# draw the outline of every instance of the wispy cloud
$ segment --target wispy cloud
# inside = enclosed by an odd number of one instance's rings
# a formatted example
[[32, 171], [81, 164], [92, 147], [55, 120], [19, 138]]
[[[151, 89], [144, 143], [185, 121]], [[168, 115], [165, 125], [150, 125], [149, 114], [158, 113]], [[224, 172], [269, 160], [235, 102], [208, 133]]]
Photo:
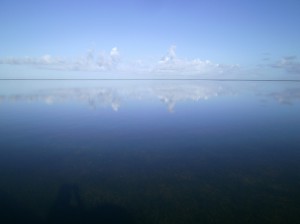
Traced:
[[35, 57], [27, 57], [29, 56], [23, 57], [11, 57], [0, 59], [0, 64], [22, 65], [59, 65], [64, 64], [67, 62], [63, 59], [58, 57], [54, 57], [50, 55], [47, 54], [37, 58]]
[[281, 59], [281, 60], [276, 62], [270, 65], [272, 66], [270, 67], [282, 69], [289, 73], [296, 74], [300, 74], [300, 61], [296, 59], [298, 58], [295, 56], [288, 56]]
[[41, 69], [65, 70], [68, 71], [76, 70], [83, 71], [103, 71], [112, 70], [116, 68], [121, 60], [120, 54], [116, 46], [110, 50], [110, 54], [101, 53], [98, 55], [95, 54], [94, 50], [88, 50], [85, 55], [76, 59], [67, 59], [59, 57], [55, 57], [47, 54], [40, 57], [11, 57], [0, 59], [0, 64], [21, 65], [28, 65], [35, 66]]

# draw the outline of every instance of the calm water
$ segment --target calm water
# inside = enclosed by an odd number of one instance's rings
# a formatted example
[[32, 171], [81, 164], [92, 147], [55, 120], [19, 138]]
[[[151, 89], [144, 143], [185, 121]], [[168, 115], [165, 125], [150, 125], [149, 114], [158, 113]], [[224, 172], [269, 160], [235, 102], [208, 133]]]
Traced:
[[192, 81], [0, 81], [0, 219], [1, 223], [82, 223], [208, 223], [297, 223], [300, 219], [300, 83], [264, 82], [214, 82]]

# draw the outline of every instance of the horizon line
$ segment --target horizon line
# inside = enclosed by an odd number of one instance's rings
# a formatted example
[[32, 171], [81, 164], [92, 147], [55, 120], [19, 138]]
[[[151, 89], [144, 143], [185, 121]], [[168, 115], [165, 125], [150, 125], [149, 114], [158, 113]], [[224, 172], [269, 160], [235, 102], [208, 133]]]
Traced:
[[67, 80], [74, 81], [126, 81], [232, 81], [251, 82], [300, 82], [300, 80], [296, 79], [237, 79], [211, 78], [0, 78], [0, 81], [69, 81]]

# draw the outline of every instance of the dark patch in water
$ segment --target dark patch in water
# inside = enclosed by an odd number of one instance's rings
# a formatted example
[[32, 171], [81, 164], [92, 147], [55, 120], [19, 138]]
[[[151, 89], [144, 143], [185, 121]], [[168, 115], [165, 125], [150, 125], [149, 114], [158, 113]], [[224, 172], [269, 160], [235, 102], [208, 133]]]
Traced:
[[94, 223], [101, 224], [135, 224], [134, 220], [130, 213], [124, 208], [118, 205], [107, 203], [99, 204], [91, 208], [85, 208], [78, 186], [76, 185], [64, 184], [59, 190], [56, 200], [49, 213], [45, 221], [38, 217], [26, 208], [21, 206], [5, 193], [1, 192], [0, 195], [0, 223], [15, 224], [23, 223], [38, 224], [90, 224]]
[[90, 223], [100, 223], [115, 224], [119, 223], [130, 224], [134, 223], [132, 217], [125, 209], [120, 206], [108, 203], [100, 204], [90, 209], [88, 209], [85, 207], [81, 197], [79, 189], [77, 185], [70, 185], [66, 184], [61, 187], [58, 193], [58, 196], [54, 205], [51, 210], [50, 214], [48, 218], [48, 224], [65, 224], [72, 223], [76, 224], [83, 223], [89, 224]]
[[13, 197], [8, 194], [4, 192], [0, 192], [0, 223], [6, 224], [29, 223], [41, 223], [41, 220], [25, 207], [24, 207], [17, 202]]

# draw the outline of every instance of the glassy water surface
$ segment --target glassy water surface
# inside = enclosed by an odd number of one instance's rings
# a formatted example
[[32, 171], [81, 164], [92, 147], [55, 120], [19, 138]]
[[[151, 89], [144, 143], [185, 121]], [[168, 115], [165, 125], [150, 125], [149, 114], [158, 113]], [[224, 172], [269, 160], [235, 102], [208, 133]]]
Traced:
[[146, 81], [0, 81], [0, 197], [1, 217], [11, 223], [29, 222], [34, 223], [215, 223], [297, 223], [300, 219], [300, 83], [262, 82]]

